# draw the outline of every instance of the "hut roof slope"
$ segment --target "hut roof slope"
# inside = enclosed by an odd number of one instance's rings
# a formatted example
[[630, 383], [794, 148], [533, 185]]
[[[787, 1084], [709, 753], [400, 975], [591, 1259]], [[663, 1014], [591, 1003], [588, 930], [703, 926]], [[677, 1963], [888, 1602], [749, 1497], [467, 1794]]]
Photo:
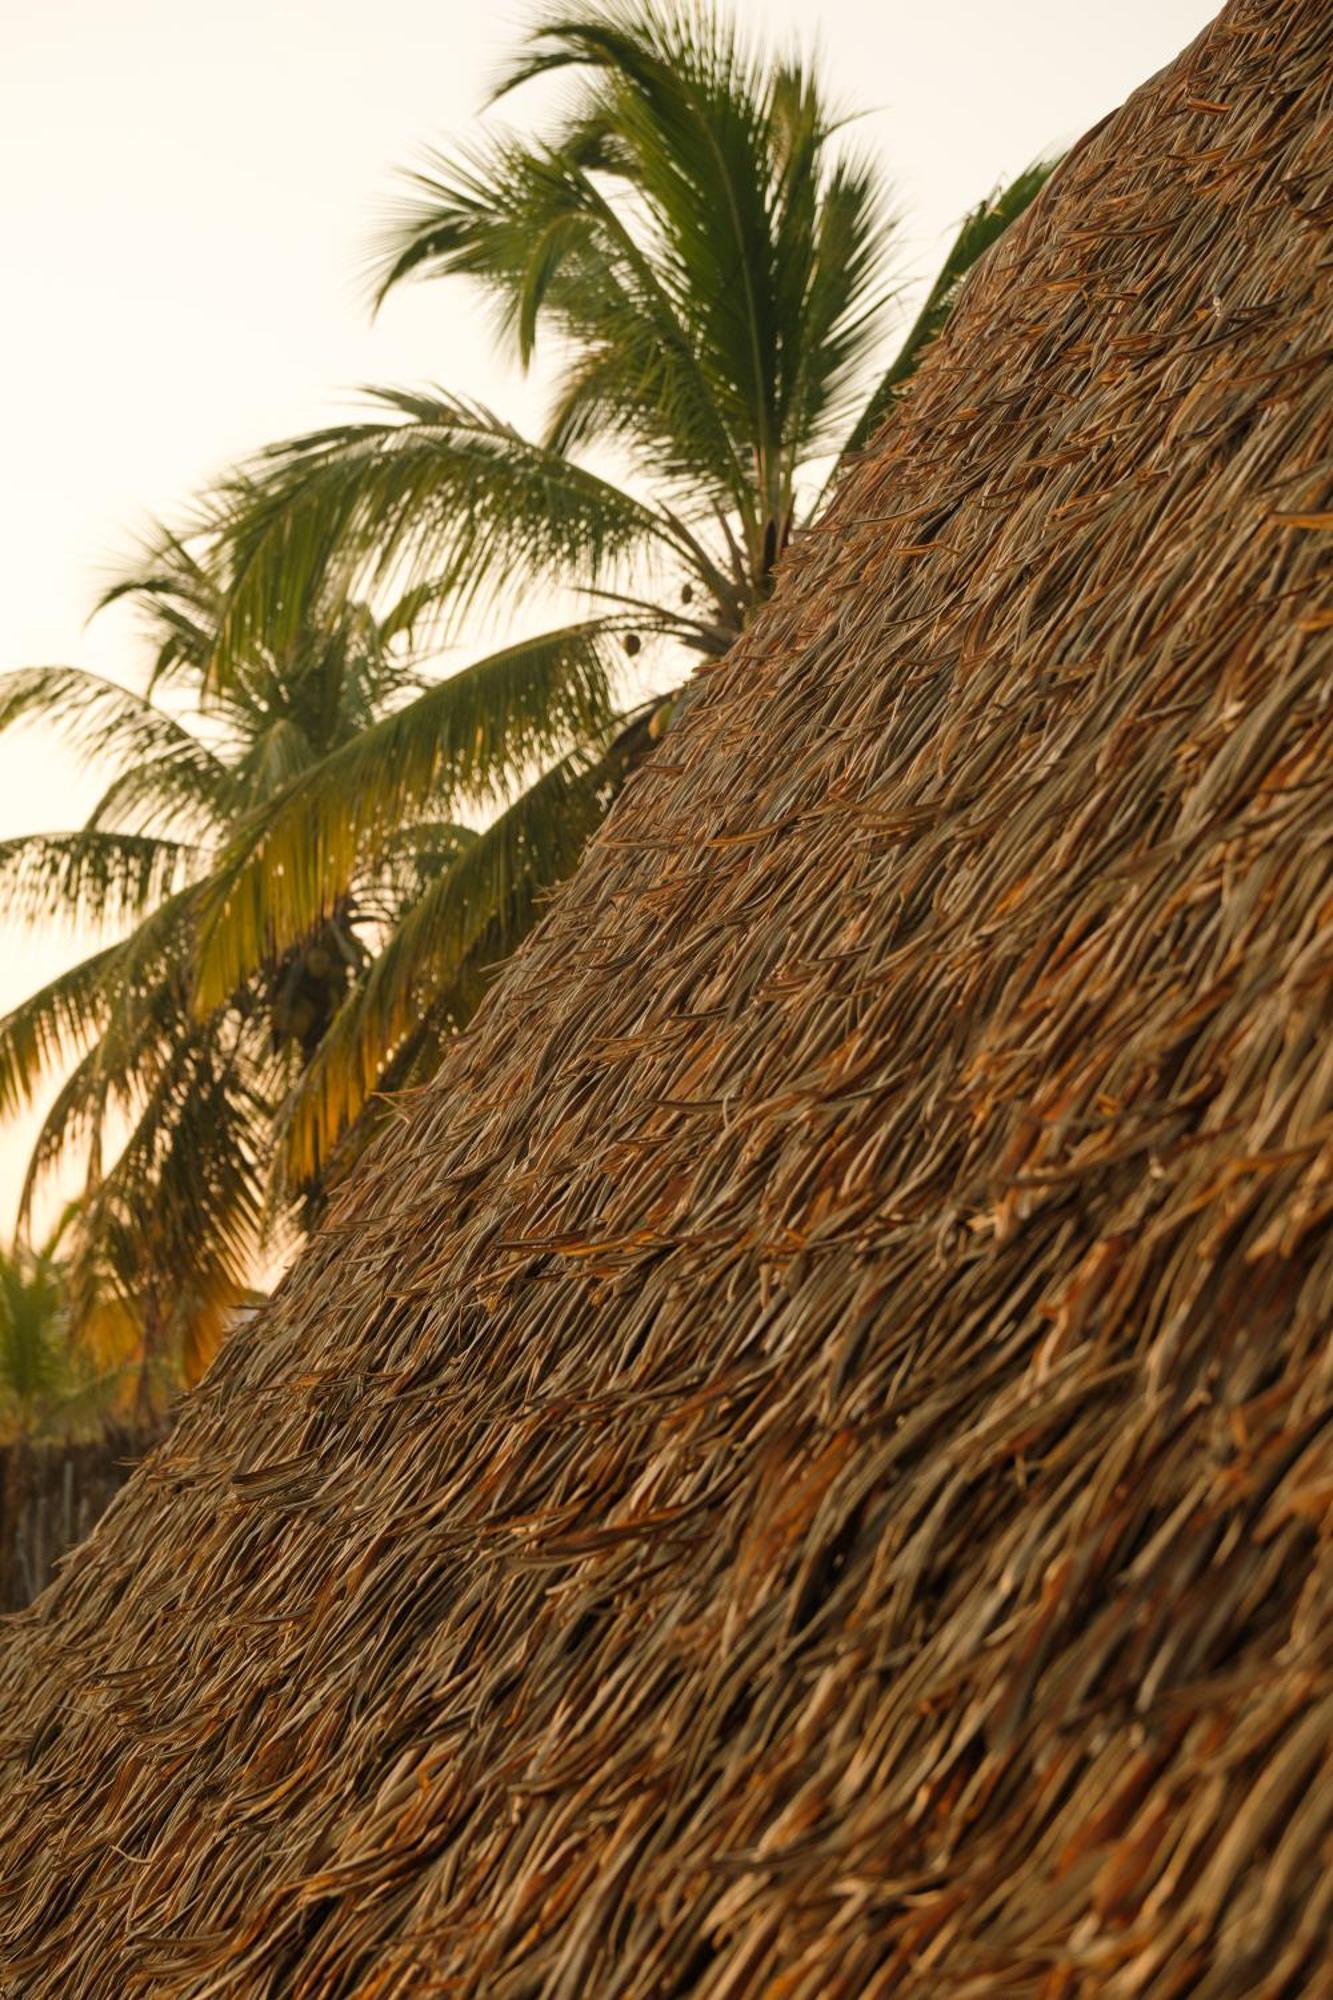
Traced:
[[913, 393], [786, 570], [774, 600], [642, 774], [467, 1039], [381, 1145], [262, 1322], [231, 1343], [175, 1431], [10, 1640], [0, 1672], [0, 1991], [31, 2000], [157, 1995], [841, 2000], [899, 1995], [1204, 1996], [1333, 1992], [1333, 1229], [1333, 16], [1325, 0], [1242, 0], [1087, 142], [981, 271]]

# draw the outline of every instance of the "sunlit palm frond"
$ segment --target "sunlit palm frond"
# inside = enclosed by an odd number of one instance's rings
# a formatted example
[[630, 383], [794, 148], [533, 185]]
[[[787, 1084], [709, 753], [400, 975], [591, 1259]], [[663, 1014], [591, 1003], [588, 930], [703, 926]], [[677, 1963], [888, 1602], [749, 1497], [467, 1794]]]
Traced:
[[608, 748], [579, 751], [550, 768], [480, 834], [451, 867], [431, 881], [400, 922], [334, 1020], [314, 1059], [295, 1087], [285, 1116], [288, 1174], [294, 1182], [315, 1174], [421, 1021], [431, 1013], [458, 1026], [483, 989], [483, 973], [512, 951], [528, 930], [541, 899], [574, 869], [588, 840], [627, 773], [639, 737], [624, 732]]
[[611, 720], [608, 622], [597, 620], [517, 643], [439, 682], [408, 704], [354, 737], [280, 793], [269, 808], [245, 827], [226, 855], [208, 892], [201, 924], [197, 1005], [216, 1006], [260, 959], [300, 939], [347, 893], [365, 856], [373, 857], [406, 819], [459, 801], [486, 799], [514, 771], [605, 732]]
[[82, 1049], [102, 1032], [110, 1012], [112, 975], [124, 957], [125, 945], [117, 943], [90, 955], [43, 986], [0, 1018], [0, 1114], [12, 1116], [28, 1107], [50, 1071]]
[[[6, 1088], [15, 1106], [31, 1099], [44, 1076], [59, 1063], [80, 1054], [44, 1117], [31, 1152], [20, 1200], [20, 1218], [29, 1216], [36, 1193], [77, 1146], [87, 1146], [91, 1179], [99, 1178], [108, 1122], [134, 1118], [152, 1094], [182, 1035], [198, 1033], [189, 1007], [188, 946], [192, 933], [193, 889], [177, 890], [146, 915], [124, 941], [80, 964], [0, 1022], [0, 1105]], [[69, 1019], [64, 982], [75, 984], [83, 1011]], [[51, 1001], [63, 1002], [67, 1011], [52, 1024], [47, 1019]]]
[[386, 930], [396, 923], [417, 900], [427, 886], [460, 858], [479, 836], [476, 829], [456, 821], [414, 818], [393, 832], [359, 873], [351, 893], [356, 907], [370, 923]]
[[290, 715], [276, 715], [255, 729], [236, 765], [234, 776], [238, 816], [246, 810], [261, 807], [306, 774], [318, 761], [319, 753], [301, 722]]
[[19, 1227], [29, 1227], [38, 1194], [77, 1150], [91, 1145], [95, 1159], [99, 1150], [97, 1141], [106, 1119], [108, 1094], [103, 1083], [96, 1044], [70, 1070], [45, 1113], [29, 1153], [17, 1209]]

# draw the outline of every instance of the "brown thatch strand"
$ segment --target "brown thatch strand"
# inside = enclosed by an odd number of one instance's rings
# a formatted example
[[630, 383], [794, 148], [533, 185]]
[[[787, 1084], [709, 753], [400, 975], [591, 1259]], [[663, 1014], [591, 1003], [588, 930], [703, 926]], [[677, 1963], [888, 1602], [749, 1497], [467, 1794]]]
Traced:
[[884, 1997], [1333, 1994], [1333, 11], [1326, 0], [1243, 0], [1080, 149], [983, 271], [912, 396], [786, 571], [775, 601], [646, 769], [469, 1036], [377, 1152], [256, 1333], [246, 1330], [65, 1575], [13, 1632], [1, 1681], [0, 1926], [8, 1994], [34, 2000], [155, 1995], [878, 2000]]

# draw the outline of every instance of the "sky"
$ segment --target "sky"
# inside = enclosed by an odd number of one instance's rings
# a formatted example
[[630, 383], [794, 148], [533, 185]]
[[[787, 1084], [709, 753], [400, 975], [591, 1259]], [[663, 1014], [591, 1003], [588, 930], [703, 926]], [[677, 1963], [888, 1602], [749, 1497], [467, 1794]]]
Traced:
[[[483, 311], [454, 285], [404, 286], [372, 325], [363, 273], [380, 206], [424, 147], [468, 135], [494, 74], [533, 11], [516, 0], [375, 0], [0, 0], [0, 269], [4, 274], [5, 475], [0, 488], [0, 669], [59, 660], [133, 682], [143, 662], [131, 616], [120, 610], [86, 624], [95, 597], [155, 516], [173, 517], [222, 469], [264, 442], [350, 413], [358, 384], [437, 382], [496, 404], [524, 425], [540, 413], [541, 382], [518, 380], [494, 358]], [[1180, 50], [1214, 14], [1211, 0], [823, 0], [735, 0], [740, 17], [769, 38], [817, 39], [828, 80], [887, 162], [900, 217], [904, 313], [964, 211], [994, 184], [1075, 138]], [[61, 750], [28, 732], [0, 742], [0, 837], [77, 824], [95, 790]], [[69, 934], [0, 928], [0, 1009], [12, 1004], [87, 946]], [[31, 1125], [0, 1128], [0, 1235], [9, 1230]]]

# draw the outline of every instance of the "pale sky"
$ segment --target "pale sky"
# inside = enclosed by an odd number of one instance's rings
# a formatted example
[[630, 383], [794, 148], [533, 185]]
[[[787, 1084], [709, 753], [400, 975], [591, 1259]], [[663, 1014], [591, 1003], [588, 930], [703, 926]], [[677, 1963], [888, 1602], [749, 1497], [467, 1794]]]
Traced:
[[[491, 357], [484, 318], [453, 283], [403, 288], [371, 326], [361, 271], [380, 203], [421, 146], [465, 135], [528, 7], [423, 0], [0, 0], [0, 270], [4, 276], [5, 477], [0, 484], [0, 668], [58, 660], [133, 679], [140, 657], [127, 616], [84, 622], [97, 590], [153, 514], [170, 515], [226, 464], [265, 441], [349, 412], [357, 384], [434, 382], [481, 396], [527, 424], [540, 406], [538, 385], [514, 381]], [[1216, 10], [1212, 0], [832, 0], [737, 0], [740, 16], [774, 36], [817, 34], [831, 85], [848, 105], [872, 111], [862, 128], [886, 159], [903, 219], [903, 277], [927, 277], [960, 215], [996, 182], [1076, 137], [1190, 41]], [[0, 836], [75, 824], [93, 793], [64, 756], [28, 732], [0, 743]], [[0, 927], [0, 1007], [11, 1004], [75, 955], [69, 936], [35, 936]], [[7, 1233], [30, 1133], [0, 1130], [0, 1232]]]

